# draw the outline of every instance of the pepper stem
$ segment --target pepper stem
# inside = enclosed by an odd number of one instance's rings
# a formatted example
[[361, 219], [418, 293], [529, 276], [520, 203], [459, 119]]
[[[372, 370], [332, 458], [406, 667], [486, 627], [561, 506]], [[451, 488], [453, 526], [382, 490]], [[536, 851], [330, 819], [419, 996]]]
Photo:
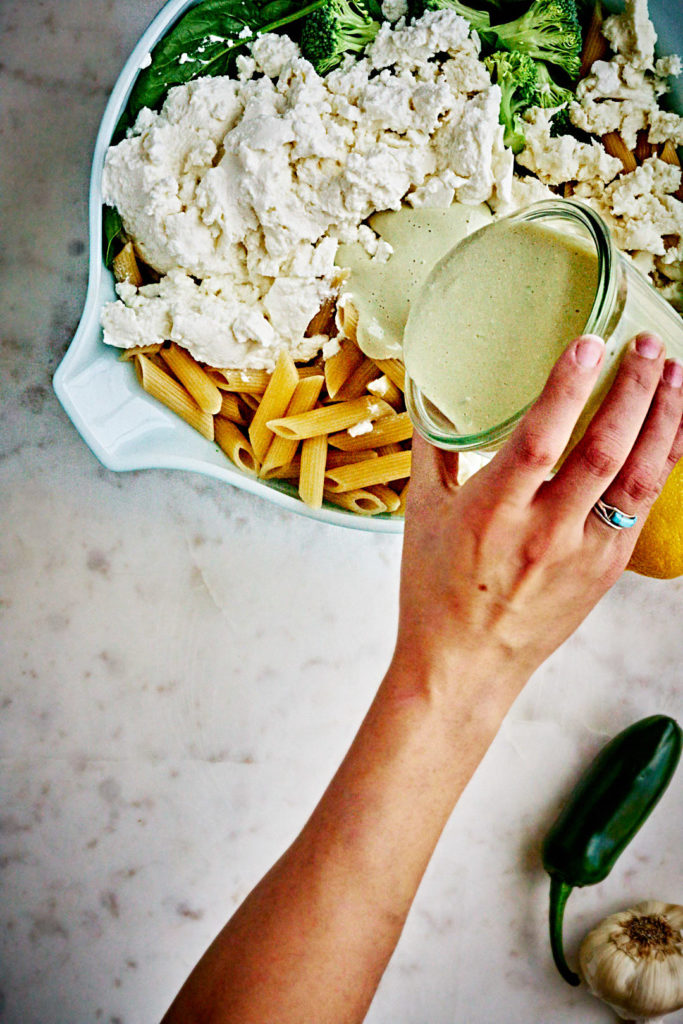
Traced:
[[565, 905], [573, 887], [551, 875], [549, 915], [549, 923], [551, 950], [556, 967], [565, 981], [572, 986], [577, 986], [581, 983], [579, 976], [571, 971], [566, 961], [563, 950], [562, 931]]

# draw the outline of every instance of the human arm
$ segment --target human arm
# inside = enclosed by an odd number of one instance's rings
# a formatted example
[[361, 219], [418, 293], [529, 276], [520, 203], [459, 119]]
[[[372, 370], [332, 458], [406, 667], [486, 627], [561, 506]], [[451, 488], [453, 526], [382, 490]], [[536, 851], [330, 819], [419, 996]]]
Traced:
[[610, 501], [643, 517], [673, 463], [683, 453], [682, 390], [661, 379], [663, 356], [648, 360], [632, 352], [626, 357], [616, 383], [585, 438], [550, 483], [545, 478], [561, 454], [600, 367], [580, 366], [581, 345], [575, 343], [560, 360], [542, 397], [503, 451], [461, 489], [455, 485], [456, 461], [417, 439], [403, 553], [399, 634], [391, 666], [345, 760], [300, 835], [233, 916], [191, 975], [165, 1018], [166, 1024], [205, 1022], [332, 1024], [361, 1021], [398, 939], [417, 887], [444, 825], [511, 704], [534, 669], [571, 633], [626, 565], [639, 527], [616, 534], [589, 513], [594, 500], [607, 491]]

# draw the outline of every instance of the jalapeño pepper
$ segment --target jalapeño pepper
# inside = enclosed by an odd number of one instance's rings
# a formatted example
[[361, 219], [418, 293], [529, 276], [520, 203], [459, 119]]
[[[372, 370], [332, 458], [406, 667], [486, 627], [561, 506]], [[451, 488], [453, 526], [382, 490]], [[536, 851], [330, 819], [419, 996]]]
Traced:
[[569, 984], [578, 985], [581, 980], [567, 965], [562, 946], [562, 925], [565, 905], [572, 888], [596, 884], [608, 875], [617, 859], [649, 815], [669, 784], [680, 758], [683, 734], [675, 720], [663, 715], [654, 715], [638, 721], [617, 735], [602, 749], [581, 778], [545, 838], [542, 849], [543, 865], [551, 877], [549, 922], [551, 947], [555, 963], [561, 975]]

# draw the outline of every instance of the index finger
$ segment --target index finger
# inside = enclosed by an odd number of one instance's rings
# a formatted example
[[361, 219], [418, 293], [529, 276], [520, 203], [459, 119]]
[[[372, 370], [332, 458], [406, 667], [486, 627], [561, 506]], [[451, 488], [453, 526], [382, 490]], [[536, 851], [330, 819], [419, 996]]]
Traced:
[[605, 349], [604, 341], [596, 335], [583, 335], [573, 341], [565, 350], [555, 364], [540, 396], [524, 416], [509, 439], [492, 460], [480, 473], [494, 477], [514, 500], [530, 502], [559, 460], [569, 442], [572, 432], [597, 380]]

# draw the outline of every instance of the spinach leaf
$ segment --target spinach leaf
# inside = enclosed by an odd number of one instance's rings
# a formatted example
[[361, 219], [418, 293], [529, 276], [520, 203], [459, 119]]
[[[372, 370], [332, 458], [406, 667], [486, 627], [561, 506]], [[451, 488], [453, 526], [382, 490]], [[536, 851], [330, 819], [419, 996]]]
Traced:
[[380, 22], [386, 20], [383, 13], [379, 0], [357, 0], [358, 6], [366, 10], [372, 19]]
[[270, 0], [266, 4], [254, 0], [202, 0], [179, 20], [153, 50], [151, 65], [140, 72], [133, 88], [126, 113], [127, 124], [132, 124], [140, 109], [146, 106], [154, 108], [160, 104], [169, 88], [200, 76], [215, 76], [229, 73], [234, 58], [238, 51], [254, 40], [257, 32], [268, 32], [295, 22], [323, 4], [325, 0], [304, 3], [300, 0]]
[[120, 214], [115, 208], [105, 205], [103, 209], [103, 251], [104, 261], [107, 268], [111, 268], [114, 258], [126, 242], [126, 236]]

